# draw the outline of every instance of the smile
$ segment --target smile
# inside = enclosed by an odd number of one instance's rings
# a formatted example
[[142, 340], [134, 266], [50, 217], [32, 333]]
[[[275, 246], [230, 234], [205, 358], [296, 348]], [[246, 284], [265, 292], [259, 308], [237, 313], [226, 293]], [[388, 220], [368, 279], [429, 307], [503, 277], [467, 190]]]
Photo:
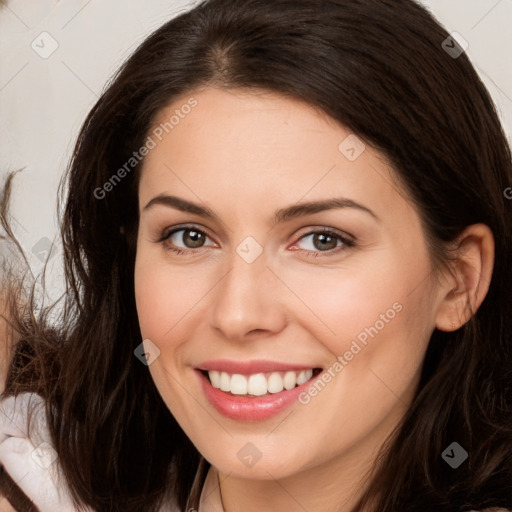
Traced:
[[215, 409], [225, 417], [239, 421], [261, 421], [277, 415], [297, 401], [300, 393], [323, 371], [317, 367], [296, 366], [281, 363], [263, 362], [216, 361], [211, 363], [205, 363], [195, 370], [206, 398]]
[[284, 389], [290, 390], [312, 379], [315, 369], [312, 369], [297, 371], [257, 373], [252, 375], [230, 374], [226, 372], [212, 371], [208, 371], [208, 377], [210, 382], [213, 387], [222, 391], [232, 393], [233, 395], [260, 396], [282, 392]]

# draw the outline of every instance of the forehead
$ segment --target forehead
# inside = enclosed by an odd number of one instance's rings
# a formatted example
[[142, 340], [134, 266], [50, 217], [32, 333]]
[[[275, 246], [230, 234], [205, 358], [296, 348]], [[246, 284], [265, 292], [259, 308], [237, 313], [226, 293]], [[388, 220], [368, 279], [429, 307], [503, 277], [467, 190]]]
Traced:
[[222, 90], [210, 88], [184, 95], [174, 101], [159, 113], [149, 134], [154, 140], [155, 146], [145, 158], [140, 185], [141, 206], [155, 195], [163, 193], [180, 193], [191, 198], [195, 196], [225, 206], [227, 202], [245, 201], [248, 208], [249, 200], [258, 201], [260, 208], [286, 198], [290, 201], [324, 199], [326, 195], [341, 194], [355, 200], [365, 200], [380, 204], [375, 209], [408, 208], [393, 171], [382, 156], [343, 126], [320, 110], [301, 101], [292, 99], [267, 91]]

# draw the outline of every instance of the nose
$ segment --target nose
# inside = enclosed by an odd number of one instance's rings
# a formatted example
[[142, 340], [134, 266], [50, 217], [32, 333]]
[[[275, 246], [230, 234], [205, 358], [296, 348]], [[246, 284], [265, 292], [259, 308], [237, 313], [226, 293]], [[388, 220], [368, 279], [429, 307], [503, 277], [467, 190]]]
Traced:
[[255, 262], [247, 263], [236, 252], [233, 256], [231, 268], [215, 288], [215, 294], [213, 298], [211, 322], [213, 328], [222, 334], [224, 338], [233, 341], [245, 341], [257, 334], [261, 337], [277, 334], [285, 328], [287, 321], [287, 317], [284, 303], [286, 290], [272, 272], [267, 268], [265, 259], [263, 254]]

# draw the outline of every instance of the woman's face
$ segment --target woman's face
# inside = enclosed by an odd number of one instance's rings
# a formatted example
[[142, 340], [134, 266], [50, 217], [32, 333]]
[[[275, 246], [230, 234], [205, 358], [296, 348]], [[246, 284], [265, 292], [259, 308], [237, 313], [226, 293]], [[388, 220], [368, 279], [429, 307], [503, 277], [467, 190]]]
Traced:
[[403, 415], [414, 394], [441, 297], [436, 285], [419, 216], [398, 186], [384, 158], [336, 122], [303, 103], [271, 94], [209, 88], [183, 97], [164, 110], [150, 135], [154, 143], [144, 162], [139, 191], [140, 217], [135, 274], [136, 301], [142, 336], [151, 355], [149, 370], [163, 399], [192, 442], [208, 461], [225, 473], [258, 479], [281, 478], [322, 466], [332, 468], [351, 459], [356, 463], [369, 459]]

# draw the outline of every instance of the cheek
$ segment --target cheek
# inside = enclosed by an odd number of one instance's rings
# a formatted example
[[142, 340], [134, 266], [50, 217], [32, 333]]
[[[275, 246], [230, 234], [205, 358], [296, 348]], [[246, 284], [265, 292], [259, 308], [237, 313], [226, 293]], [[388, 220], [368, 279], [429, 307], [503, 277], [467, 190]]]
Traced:
[[328, 273], [319, 273], [312, 279], [303, 280], [301, 275], [294, 279], [295, 285], [294, 290], [299, 298], [309, 307], [311, 312], [333, 336], [342, 336], [344, 332], [351, 331], [351, 326], [357, 326], [365, 323], [380, 313], [382, 308], [390, 308], [397, 296], [396, 287], [378, 287], [370, 274], [359, 274], [341, 269]]
[[317, 271], [306, 279], [303, 274], [287, 271], [286, 281], [293, 284], [293, 290], [307, 308], [304, 313], [295, 316], [305, 329], [314, 333], [315, 338], [321, 340], [334, 357], [343, 355], [348, 352], [347, 357], [367, 366], [376, 358], [395, 359], [395, 364], [400, 364], [412, 354], [418, 366], [433, 327], [431, 312], [432, 307], [429, 291], [429, 280], [430, 264], [426, 253], [408, 258], [408, 254], [390, 253], [381, 253], [371, 264], [363, 263], [346, 268], [332, 269], [333, 272]]
[[190, 328], [190, 322], [201, 308], [201, 300], [211, 287], [209, 273], [204, 270], [192, 269], [185, 266], [171, 266], [166, 262], [165, 253], [151, 248], [141, 247], [135, 262], [135, 297], [138, 317], [142, 337], [151, 339], [160, 349], [163, 355], [172, 348], [176, 349], [173, 340], [182, 340], [186, 330]]
[[180, 387], [176, 385], [176, 379], [170, 377], [170, 373], [176, 377], [180, 371], [180, 355], [182, 342], [178, 341], [186, 338], [184, 330], [187, 329], [188, 314], [198, 299], [193, 295], [200, 292], [190, 285], [190, 277], [185, 269], [170, 268], [165, 262], [160, 252], [142, 245], [137, 253], [134, 278], [136, 307], [142, 339], [148, 339], [157, 346], [160, 352], [158, 357], [148, 368], [155, 384], [166, 404], [172, 411], [186, 411], [186, 406], [180, 398]]

